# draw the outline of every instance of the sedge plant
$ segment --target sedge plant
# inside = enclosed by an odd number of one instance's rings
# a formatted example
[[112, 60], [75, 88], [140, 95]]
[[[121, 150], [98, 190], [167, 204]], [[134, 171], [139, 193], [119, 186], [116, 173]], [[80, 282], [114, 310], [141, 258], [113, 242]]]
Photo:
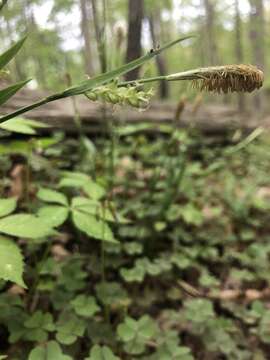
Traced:
[[[157, 56], [162, 52], [183, 41], [190, 38], [192, 36], [185, 36], [167, 44], [161, 48], [153, 49], [143, 56], [133, 61], [118, 68], [86, 80], [79, 84], [68, 88], [61, 92], [56, 93], [42, 99], [32, 104], [0, 117], [0, 128], [5, 130], [18, 132], [31, 135], [35, 134], [36, 129], [45, 126], [42, 123], [21, 118], [19, 116], [28, 112], [45, 104], [65, 98], [83, 94], [93, 101], [101, 100], [109, 103], [123, 105], [129, 105], [138, 108], [147, 107], [153, 94], [153, 90], [144, 90], [141, 85], [162, 80], [169, 81], [191, 81], [193, 86], [200, 90], [213, 91], [218, 93], [237, 92], [251, 92], [260, 88], [263, 84], [263, 73], [255, 67], [250, 65], [231, 65], [215, 67], [201, 68], [164, 76], [149, 78], [144, 78], [129, 82], [122, 82], [118, 80], [121, 76], [134, 69], [141, 66], [152, 59]], [[23, 222], [20, 227], [10, 233], [5, 230], [8, 222], [8, 226], [14, 226], [9, 222], [10, 218], [5, 221], [2, 229], [0, 225], [0, 231], [12, 236], [39, 237], [53, 233], [53, 226], [49, 226], [43, 221], [41, 217], [36, 217], [26, 214], [21, 215], [14, 220]], [[4, 69], [21, 48], [27, 38], [22, 38], [9, 49], [0, 56], [0, 71], [4, 72]], [[6, 252], [9, 252], [8, 247], [13, 246], [17, 249], [19, 261], [18, 271], [15, 276], [10, 276], [11, 273], [9, 263], [7, 262], [4, 279], [12, 280], [24, 286], [22, 275], [23, 268], [19, 250], [15, 244], [7, 242]], [[2, 105], [27, 84], [29, 80], [25, 80], [0, 90], [0, 106]], [[16, 208], [12, 201], [12, 204], [8, 203], [9, 208], [2, 212], [4, 217], [10, 213]]]

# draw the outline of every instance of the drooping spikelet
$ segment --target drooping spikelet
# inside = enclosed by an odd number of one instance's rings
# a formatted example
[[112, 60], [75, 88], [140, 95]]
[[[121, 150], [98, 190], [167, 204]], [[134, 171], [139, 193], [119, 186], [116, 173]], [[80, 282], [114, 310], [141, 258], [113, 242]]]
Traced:
[[196, 88], [200, 90], [204, 90], [208, 92], [226, 93], [233, 92], [251, 92], [262, 87], [264, 78], [263, 72], [256, 67], [251, 65], [228, 65], [219, 67], [207, 68], [204, 72], [202, 68], [198, 74], [198, 78], [194, 79], [192, 85]]
[[123, 105], [127, 105], [141, 109], [147, 108], [150, 100], [153, 95], [153, 89], [146, 90], [142, 90], [136, 85], [122, 86], [118, 86], [118, 82], [112, 82], [112, 83], [102, 86], [97, 87], [90, 92], [85, 93], [86, 97], [92, 101], [104, 101], [116, 105], [116, 104]]

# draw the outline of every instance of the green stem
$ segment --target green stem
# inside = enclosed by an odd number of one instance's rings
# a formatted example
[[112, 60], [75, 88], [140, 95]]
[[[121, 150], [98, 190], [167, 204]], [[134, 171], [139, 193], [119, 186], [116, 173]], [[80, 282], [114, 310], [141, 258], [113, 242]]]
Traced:
[[[0, 123], [13, 118], [50, 102], [55, 101], [59, 99], [66, 98], [72, 96], [83, 94], [92, 90], [95, 88], [108, 83], [134, 69], [139, 67], [156, 56], [180, 42], [185, 40], [191, 38], [191, 36], [185, 36], [169, 43], [164, 46], [163, 47], [150, 52], [143, 56], [128, 63], [124, 65], [119, 68], [113, 70], [84, 81], [77, 85], [69, 88], [60, 93], [57, 93], [45, 98], [44, 98], [37, 102], [30, 105], [24, 107], [4, 116], [0, 117]], [[152, 81], [157, 81], [161, 79], [167, 80], [167, 77], [156, 77], [158, 78], [145, 79], [137, 80], [141, 83]]]
[[52, 240], [50, 239], [49, 238], [44, 252], [42, 258], [40, 262], [37, 266], [35, 274], [33, 281], [33, 283], [28, 295], [29, 301], [29, 308], [32, 313], [35, 309], [36, 304], [33, 302], [35, 302], [35, 298], [38, 291], [37, 288], [40, 280], [41, 274], [41, 272], [50, 253], [52, 245]]
[[29, 212], [30, 209], [30, 194], [31, 176], [31, 171], [30, 158], [32, 154], [32, 147], [30, 143], [28, 149], [27, 154], [26, 165], [25, 187], [25, 195], [26, 205]]
[[134, 80], [122, 82], [117, 85], [120, 87], [130, 85], [144, 84], [147, 83], [159, 81], [163, 80], [167, 81], [168, 76], [156, 76], [158, 77], [145, 78]]

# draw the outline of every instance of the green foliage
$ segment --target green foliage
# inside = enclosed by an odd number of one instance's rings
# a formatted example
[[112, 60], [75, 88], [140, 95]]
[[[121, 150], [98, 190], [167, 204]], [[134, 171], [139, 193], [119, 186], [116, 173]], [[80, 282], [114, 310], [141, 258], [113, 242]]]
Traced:
[[81, 319], [72, 314], [68, 313], [62, 313], [56, 324], [56, 339], [62, 344], [66, 345], [70, 345], [74, 343], [76, 341], [78, 337], [82, 337], [85, 331], [86, 325], [86, 323]]
[[97, 297], [100, 301], [102, 303], [107, 306], [114, 307], [124, 307], [129, 304], [130, 301], [127, 293], [120, 283], [114, 282], [102, 282], [97, 285], [96, 288]]
[[118, 243], [117, 242], [114, 237], [112, 232], [109, 227], [104, 221], [96, 219], [95, 217], [86, 214], [75, 210], [72, 214], [73, 221], [76, 227], [80, 230], [88, 235], [88, 236], [99, 240], [106, 241], [114, 243]]
[[270, 333], [269, 329], [270, 319], [270, 313], [269, 311], [265, 311], [263, 315], [259, 324], [258, 332], [260, 337], [263, 342], [269, 344], [270, 342]]
[[44, 206], [39, 209], [37, 214], [39, 218], [41, 218], [44, 223], [48, 224], [48, 226], [53, 227], [57, 227], [63, 224], [66, 220], [68, 218], [69, 212], [68, 208], [61, 206], [53, 205], [55, 206]]
[[[57, 171], [48, 177], [43, 167], [31, 167], [33, 179], [37, 192], [32, 195], [31, 208], [33, 214], [21, 213], [25, 201], [9, 198], [0, 200], [0, 229], [20, 238], [18, 244], [7, 238], [2, 244], [13, 244], [12, 250], [3, 251], [2, 268], [18, 253], [19, 259], [15, 258], [17, 272], [7, 273], [3, 269], [3, 289], [11, 287], [7, 281], [15, 282], [20, 286], [11, 291], [24, 291], [22, 254], [26, 257], [25, 278], [31, 295], [14, 295], [3, 292], [0, 296], [0, 320], [9, 335], [7, 340], [10, 344], [25, 343], [27, 348], [23, 359], [32, 356], [45, 357], [49, 351], [56, 351], [55, 356], [86, 359], [117, 358], [152, 360], [166, 359], [194, 360], [203, 352], [209, 357], [216, 356], [240, 360], [250, 359], [253, 349], [252, 337], [260, 344], [268, 344], [268, 330], [269, 314], [263, 300], [247, 304], [244, 292], [269, 283], [269, 248], [267, 236], [268, 208], [258, 203], [258, 191], [265, 183], [265, 177], [269, 169], [265, 158], [260, 164], [259, 173], [254, 164], [258, 165], [258, 157], [254, 148], [243, 149], [231, 157], [225, 168], [208, 171], [219, 158], [221, 149], [214, 149], [218, 154], [217, 159], [204, 149], [193, 150], [198, 141], [179, 130], [172, 130], [170, 141], [162, 138], [153, 142], [139, 132], [123, 136], [115, 160], [115, 165], [123, 175], [114, 181], [119, 194], [111, 198], [105, 189], [110, 180], [110, 172], [102, 167], [94, 174], [80, 172], [78, 156], [64, 158], [66, 167], [77, 170], [67, 172]], [[225, 280], [241, 291], [245, 300], [231, 301], [225, 300], [230, 292], [223, 286]], [[46, 155], [52, 164], [68, 145], [59, 143]], [[98, 168], [106, 165], [101, 160], [110, 147], [103, 139], [101, 151], [97, 151], [95, 161]], [[105, 225], [114, 242], [107, 241], [100, 229]], [[248, 157], [243, 170], [247, 175], [237, 174], [243, 157]], [[251, 192], [248, 185], [255, 172], [258, 177]], [[196, 159], [186, 163], [187, 151], [190, 157], [195, 150]], [[93, 240], [98, 236], [102, 243], [102, 250]], [[264, 148], [263, 142], [253, 146]], [[264, 348], [258, 345], [258, 355]], [[128, 157], [132, 166], [126, 167]], [[226, 192], [219, 191], [226, 185]], [[239, 196], [238, 185], [242, 189]]]
[[91, 198], [95, 200], [98, 200], [104, 196], [105, 192], [104, 188], [95, 182], [88, 176], [86, 174], [75, 172], [62, 172], [62, 177], [59, 183], [59, 187], [62, 188], [70, 187], [75, 188], [77, 187], [83, 189], [84, 192]]
[[45, 202], [52, 203], [54, 203], [66, 206], [68, 205], [68, 201], [66, 197], [63, 193], [57, 192], [57, 191], [45, 188], [40, 188], [37, 194], [37, 197], [41, 200]]
[[4, 218], [0, 219], [0, 232], [10, 236], [30, 238], [39, 238], [50, 235], [53, 233], [52, 229], [43, 221], [39, 218], [33, 215], [27, 214], [14, 214], [16, 215], [11, 215]]
[[22, 38], [22, 39], [15, 43], [7, 50], [0, 56], [0, 70], [2, 70], [14, 57], [16, 55], [23, 45], [26, 39], [26, 37]]
[[129, 317], [126, 317], [123, 323], [119, 324], [117, 328], [117, 332], [119, 337], [125, 344], [124, 348], [127, 353], [135, 355], [143, 353], [145, 349], [147, 342], [153, 338], [157, 333], [157, 328], [156, 324], [149, 316], [145, 315], [137, 321]]
[[[48, 126], [33, 120], [29, 120], [21, 118], [12, 118], [9, 120], [5, 121], [0, 124], [0, 128], [11, 132], [15, 132], [32, 135], [36, 133], [35, 129], [38, 128], [46, 127]], [[24, 37], [12, 46], [5, 52], [0, 56], [0, 71], [12, 60], [24, 44], [26, 37]], [[5, 103], [13, 96], [23, 87], [30, 81], [28, 80], [24, 80], [12, 85], [7, 87], [0, 90], [0, 105], [3, 105]]]
[[23, 270], [24, 266], [23, 261], [23, 257], [20, 249], [17, 244], [10, 239], [1, 236], [0, 239], [0, 278], [6, 281], [10, 281], [14, 282], [23, 287], [27, 287], [26, 286], [22, 278]]
[[28, 135], [32, 135], [36, 134], [36, 129], [49, 127], [48, 126], [48, 125], [42, 123], [34, 120], [30, 120], [22, 118], [15, 118], [5, 121], [0, 124], [0, 128], [6, 130], [10, 132], [14, 132]]
[[55, 327], [53, 321], [52, 315], [49, 313], [42, 313], [41, 311], [37, 311], [32, 315], [24, 322], [24, 326], [26, 329], [24, 337], [26, 340], [39, 342], [43, 342], [48, 340], [48, 332], [51, 332], [55, 330]]
[[112, 351], [108, 347], [104, 346], [103, 347], [101, 346], [95, 345], [91, 350], [90, 354], [89, 355], [85, 360], [120, 360], [120, 358], [114, 355]]
[[[97, 199], [104, 196], [105, 191], [103, 187], [92, 181], [90, 177], [84, 174], [78, 173], [71, 173], [65, 172], [59, 184], [59, 188], [66, 188], [66, 187], [75, 189], [78, 187], [83, 189], [93, 199], [89, 199], [85, 197], [75, 197], [71, 199], [71, 206], [69, 206], [69, 202], [66, 196], [61, 192], [44, 188], [40, 189], [37, 195], [39, 199], [47, 203], [57, 204], [58, 205], [42, 206], [38, 212], [38, 217], [40, 218], [51, 227], [57, 227], [63, 224], [71, 213], [72, 220], [76, 228], [85, 233], [92, 238], [113, 243], [117, 243], [107, 221], [114, 222], [117, 218], [117, 213], [115, 218], [111, 211]], [[121, 217], [120, 220], [124, 221]]]
[[89, 318], [87, 317], [91, 317], [97, 313], [100, 309], [98, 305], [97, 305], [94, 297], [90, 296], [88, 297], [84, 295], [79, 295], [73, 300], [72, 300], [71, 304], [74, 309], [75, 313], [79, 316]]
[[3, 217], [8, 215], [13, 212], [16, 208], [17, 204], [17, 202], [16, 198], [10, 198], [6, 199], [0, 199], [0, 217]]
[[[18, 91], [25, 85], [30, 81], [28, 80], [26, 80], [10, 86], [4, 89], [0, 90], [0, 106], [2, 105], [9, 99], [14, 95], [15, 95], [17, 91]], [[19, 128], [18, 121], [17, 123], [17, 127], [15, 128], [15, 125], [13, 121], [13, 125], [12, 127], [12, 123], [8, 122], [10, 123], [6, 123], [6, 130], [10, 130], [14, 131], [13, 128], [17, 129]], [[1, 124], [1, 128], [5, 129], [4, 124]], [[23, 129], [24, 131], [26, 128], [26, 123], [25, 126]], [[21, 127], [22, 129], [22, 124]]]
[[73, 359], [69, 356], [63, 354], [61, 349], [59, 345], [54, 341], [49, 341], [48, 343], [43, 346], [42, 345], [38, 346], [31, 351], [30, 355], [28, 360], [44, 360], [48, 359], [63, 360], [71, 360]]
[[[209, 148], [195, 130], [184, 131], [170, 125], [162, 126], [144, 124], [121, 127], [107, 139], [96, 139], [94, 152], [92, 142], [84, 136], [80, 136], [80, 152], [77, 139], [64, 138], [6, 141], [0, 149], [3, 163], [1, 189], [3, 196], [18, 191], [19, 202], [13, 197], [0, 199], [0, 232], [19, 239], [0, 238], [0, 293], [1, 352], [9, 354], [14, 360], [70, 359], [105, 360], [130, 359], [155, 360], [192, 360], [198, 358], [220, 358], [236, 360], [248, 360], [254, 357], [266, 358], [269, 341], [269, 311], [263, 298], [269, 289], [269, 264], [270, 248], [268, 242], [269, 212], [267, 185], [269, 170], [268, 141], [253, 144], [260, 131], [236, 145], [224, 149], [214, 145]], [[7, 131], [33, 135], [43, 124], [14, 116], [51, 101], [88, 92], [88, 96], [93, 100], [100, 99], [113, 103], [128, 103], [136, 107], [147, 102], [150, 91], [142, 92], [138, 87], [123, 88], [117, 77], [146, 63], [164, 50], [183, 40], [182, 38], [112, 71], [93, 77], [17, 112], [2, 117], [0, 127]], [[22, 81], [0, 91], [0, 105], [16, 93], [27, 81]], [[0, 57], [0, 67], [6, 66], [21, 47], [23, 39]], [[45, 50], [52, 55], [51, 46], [59, 42], [54, 32], [45, 30], [38, 33], [35, 40], [41, 41], [43, 35], [51, 37]], [[18, 185], [10, 175], [18, 164], [24, 166], [26, 175], [17, 179], [23, 194], [13, 185]], [[73, 2], [65, 3], [61, 1], [54, 4], [55, 11], [73, 6]], [[160, 135], [153, 140], [144, 133], [157, 128]], [[230, 297], [236, 290], [240, 293], [233, 302]], [[21, 9], [20, 4], [14, 4], [10, 11]], [[24, 267], [28, 291], [22, 277]], [[146, 3], [148, 11], [155, 4]], [[22, 64], [18, 61], [16, 66], [20, 70]], [[33, 58], [38, 50], [33, 47]]]

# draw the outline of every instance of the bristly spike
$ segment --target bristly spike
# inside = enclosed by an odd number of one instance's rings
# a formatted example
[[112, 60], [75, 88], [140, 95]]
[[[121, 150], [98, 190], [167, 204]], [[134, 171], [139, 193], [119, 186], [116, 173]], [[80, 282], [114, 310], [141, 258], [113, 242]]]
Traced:
[[256, 67], [251, 65], [229, 65], [225, 66], [201, 69], [195, 76], [197, 76], [193, 80], [193, 86], [201, 91], [204, 90], [208, 92], [215, 92], [220, 93], [222, 92], [226, 94], [230, 92], [251, 92], [262, 87], [264, 79], [263, 72]]
[[253, 65], [245, 65], [227, 65], [195, 69], [190, 71], [169, 75], [167, 78], [168, 81], [183, 80], [192, 80], [193, 87], [202, 91], [222, 93], [237, 92], [251, 92], [262, 87], [264, 79], [264, 75], [263, 72]]

